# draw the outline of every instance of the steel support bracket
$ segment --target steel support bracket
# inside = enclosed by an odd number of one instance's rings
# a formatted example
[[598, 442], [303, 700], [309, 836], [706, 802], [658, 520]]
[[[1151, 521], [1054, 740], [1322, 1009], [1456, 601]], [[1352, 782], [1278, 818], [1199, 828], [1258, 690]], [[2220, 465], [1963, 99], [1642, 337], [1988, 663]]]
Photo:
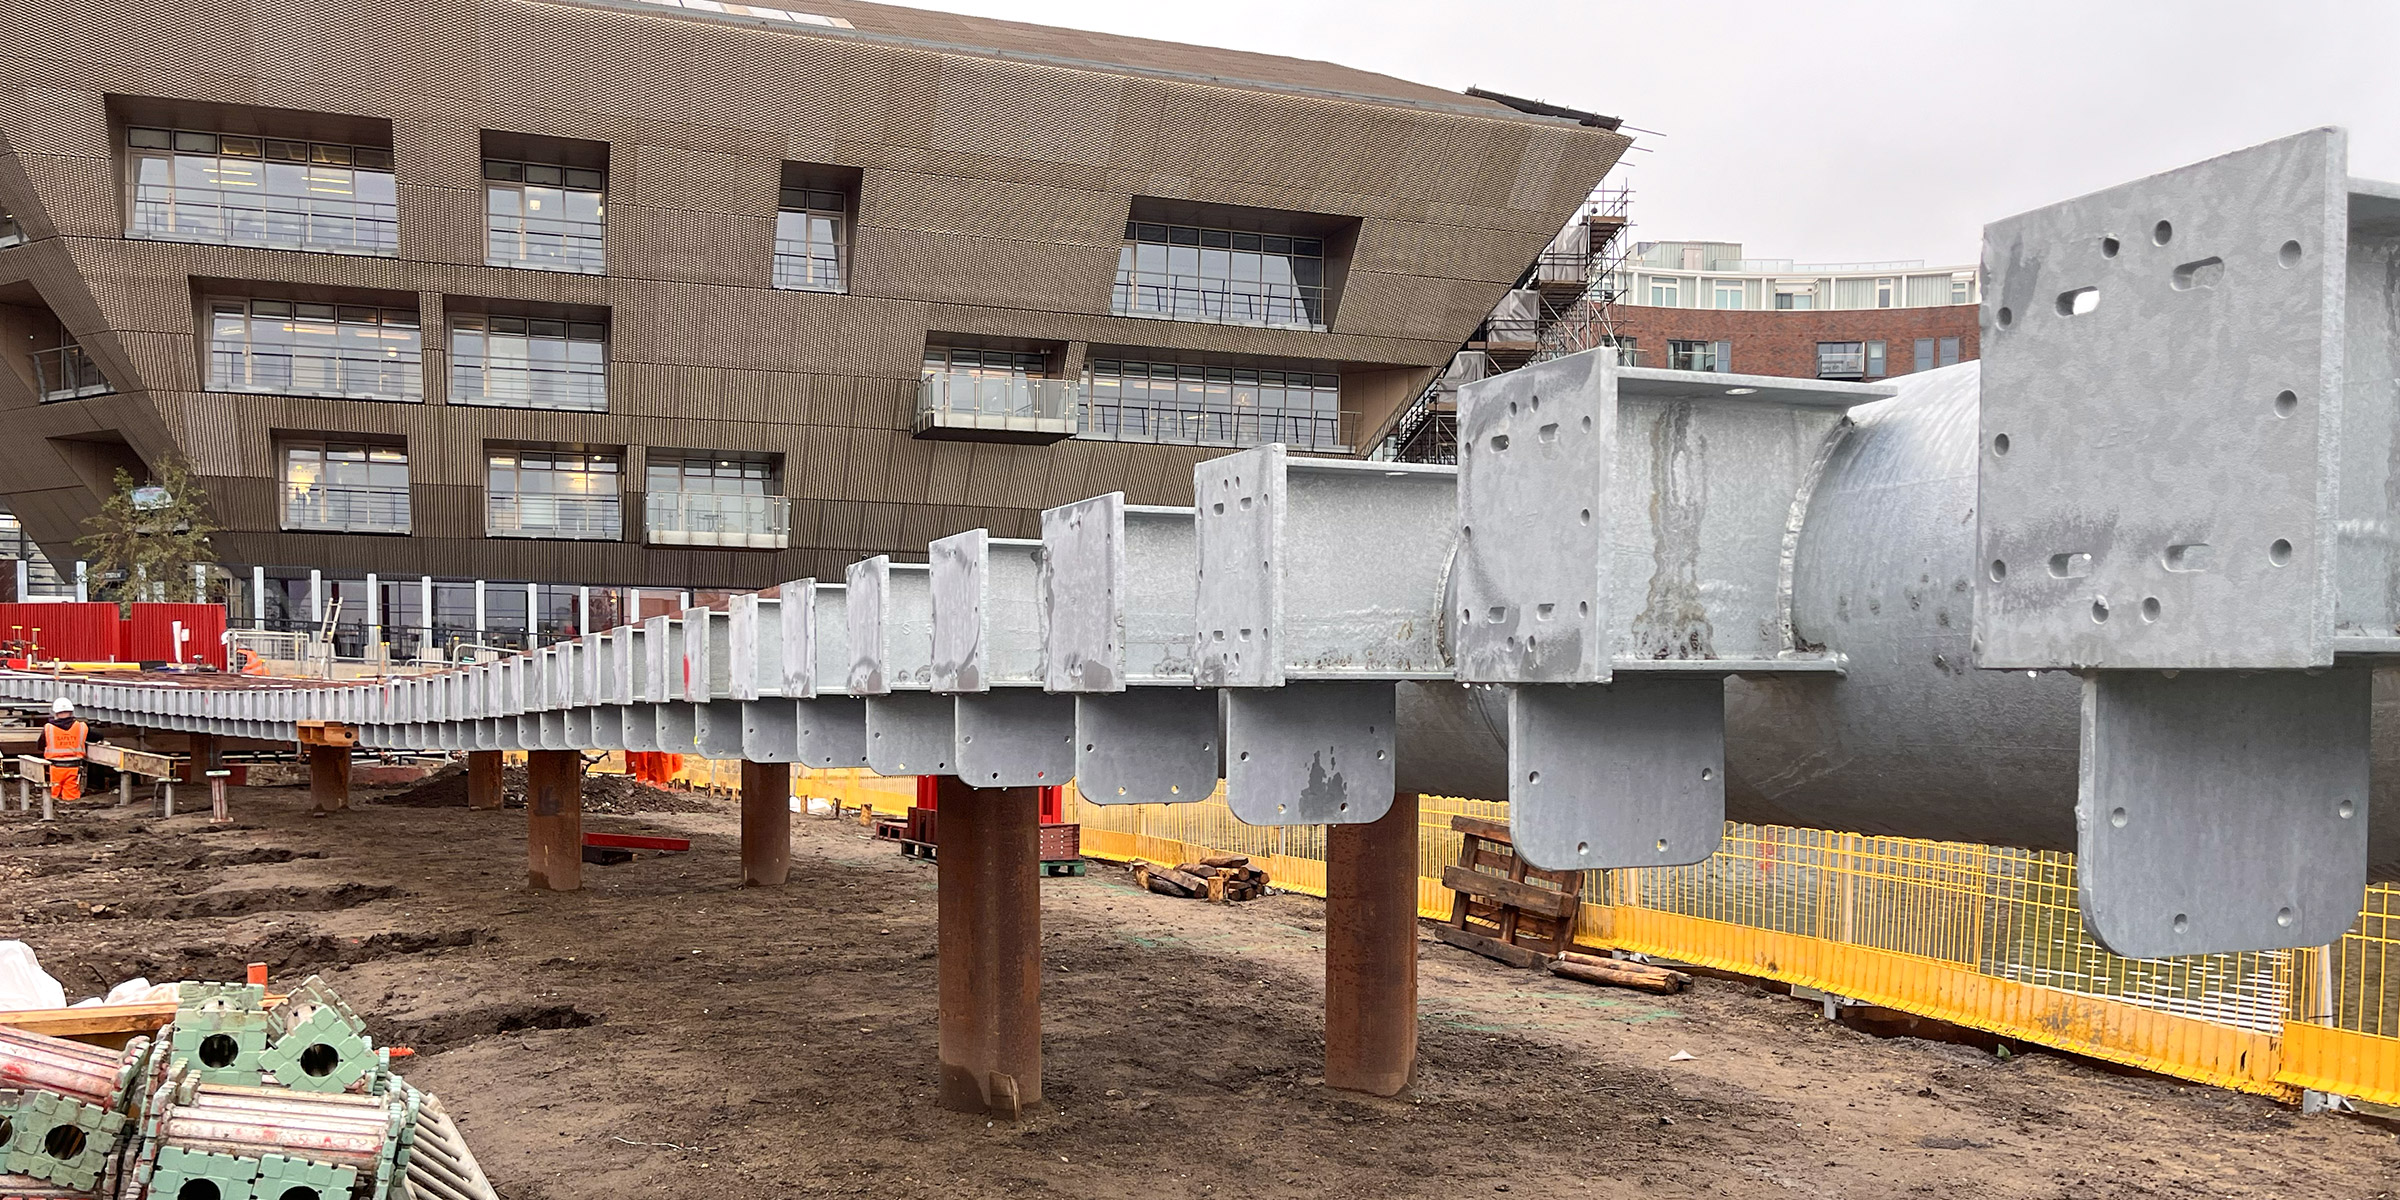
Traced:
[[1330, 682], [1312, 681], [1271, 688], [1226, 688], [1226, 795], [1236, 818], [1253, 825], [1354, 824], [1376, 821], [1389, 809], [1394, 792], [1396, 764], [1396, 685], [1389, 681]]
[[865, 696], [865, 747], [868, 766], [883, 775], [954, 775], [955, 717], [952, 697], [919, 691]]
[[1715, 852], [1722, 840], [1724, 813], [1724, 701], [1721, 675], [1619, 673], [1609, 684], [1513, 686], [1509, 694], [1509, 753], [1512, 836], [1525, 860], [1547, 870], [1679, 865], [1701, 862]]
[[1081, 798], [1096, 804], [1189, 803], [1211, 797], [1223, 772], [1218, 692], [1190, 688], [1138, 687], [1121, 692], [1074, 695], [1075, 776]]

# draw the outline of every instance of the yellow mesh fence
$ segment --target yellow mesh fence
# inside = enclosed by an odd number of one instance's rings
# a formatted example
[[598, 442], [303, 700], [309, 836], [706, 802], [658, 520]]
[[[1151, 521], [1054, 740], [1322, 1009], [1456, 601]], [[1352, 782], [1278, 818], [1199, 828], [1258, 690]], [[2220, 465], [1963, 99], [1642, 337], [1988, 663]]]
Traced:
[[[2400, 1106], [2400, 883], [2370, 886], [2359, 919], [2341, 941], [2323, 949], [2134, 960], [2113, 955], [2088, 937], [2079, 911], [2072, 854], [1729, 822], [1720, 852], [1700, 865], [1587, 872], [1577, 936], [1586, 946], [1631, 950], [1828, 991], [1855, 1000], [2194, 1080], [2286, 1097], [2305, 1087]], [[1203, 802], [1175, 805], [1097, 805], [1070, 789], [1067, 818], [1082, 825], [1082, 849], [1093, 858], [1176, 863], [1215, 853], [1247, 854], [1285, 890], [1323, 896], [1326, 848], [1324, 827], [1257, 827], [1235, 820], [1220, 791]], [[1419, 909], [1428, 918], [1447, 919], [1453, 899], [1439, 877], [1461, 851], [1454, 814], [1506, 822], [1506, 803], [1425, 797], [1420, 806]], [[856, 770], [795, 772], [794, 795], [891, 816], [915, 803], [915, 781]], [[722, 793], [739, 788], [738, 764], [687, 758], [678, 780]], [[613, 754], [593, 770], [622, 771]]]

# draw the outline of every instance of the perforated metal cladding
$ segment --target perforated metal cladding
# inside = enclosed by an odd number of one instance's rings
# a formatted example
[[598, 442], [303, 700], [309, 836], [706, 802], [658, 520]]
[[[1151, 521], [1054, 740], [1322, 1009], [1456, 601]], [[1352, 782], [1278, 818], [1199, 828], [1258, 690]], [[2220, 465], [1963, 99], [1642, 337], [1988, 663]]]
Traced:
[[[1522, 119], [1467, 99], [1334, 66], [864, 6], [856, 38], [650, 12], [508, 0], [431, 0], [397, 13], [346, 0], [249, 0], [232, 11], [211, 0], [27, 0], [0, 15], [0, 191], [22, 169], [32, 231], [76, 238], [9, 250], [125, 394], [38, 411], [42, 431], [119, 428], [145, 454], [178, 443], [242, 491], [231, 559], [597, 582], [762, 584], [813, 573], [832, 579], [849, 559], [981, 524], [1000, 536], [1037, 536], [1039, 509], [1121, 487], [1137, 503], [1188, 502], [1190, 464], [1218, 450], [1074, 441], [1046, 447], [921, 442], [910, 436], [923, 345], [936, 334], [1018, 338], [1065, 345], [1071, 369], [1087, 344], [1387, 368], [1442, 363], [1625, 145], [1614, 134]], [[400, 255], [387, 259], [125, 240], [105, 94], [352, 114], [389, 120], [397, 164]], [[483, 445], [490, 441], [624, 446], [634, 466], [647, 445], [781, 454], [796, 548], [783, 554], [483, 539]], [[1125, 208], [1136, 194], [1364, 218], [1335, 333], [1116, 318], [1107, 309]], [[205, 394], [193, 323], [194, 276], [420, 294], [424, 404]], [[608, 277], [484, 267], [482, 129], [609, 143]], [[444, 312], [517, 303], [603, 309], [610, 323], [609, 414], [447, 406]], [[417, 537], [354, 539], [274, 532], [274, 430], [402, 437], [410, 445]], [[771, 290], [772, 238], [781, 161], [863, 168], [848, 296]], [[1179, 79], [872, 40], [877, 31], [1185, 73]], [[0, 492], [58, 486], [55, 455], [0, 442]], [[1315, 88], [1396, 95], [1439, 112], [1308, 92]], [[1262, 92], [1223, 82], [1247, 78], [1291, 90]]]

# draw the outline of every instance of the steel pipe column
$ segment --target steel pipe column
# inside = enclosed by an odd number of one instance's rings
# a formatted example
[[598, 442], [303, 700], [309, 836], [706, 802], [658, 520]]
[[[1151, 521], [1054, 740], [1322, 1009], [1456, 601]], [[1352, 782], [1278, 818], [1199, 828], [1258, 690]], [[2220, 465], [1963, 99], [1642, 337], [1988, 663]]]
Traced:
[[780, 886], [786, 882], [790, 864], [790, 830], [791, 766], [787, 763], [762, 763], [745, 760], [741, 762], [740, 831], [742, 881], [745, 886]]
[[348, 809], [353, 753], [350, 747], [312, 745], [307, 748], [312, 802], [317, 813]]
[[498, 751], [474, 751], [467, 754], [467, 786], [468, 806], [472, 809], [499, 809], [503, 807], [503, 767], [502, 754]]
[[1325, 1083], [1330, 1087], [1390, 1097], [1412, 1080], [1417, 1046], [1417, 962], [1418, 794], [1397, 791], [1387, 814], [1371, 823], [1328, 826], [1327, 847]]
[[1040, 1099], [1040, 903], [1038, 854], [1039, 788], [975, 789], [945, 775], [938, 780], [938, 958], [940, 1101], [947, 1109], [1015, 1116]]
[[572, 891], [580, 888], [582, 849], [580, 790], [582, 764], [578, 752], [570, 750], [536, 750], [528, 753], [528, 849], [530, 886], [537, 890]]

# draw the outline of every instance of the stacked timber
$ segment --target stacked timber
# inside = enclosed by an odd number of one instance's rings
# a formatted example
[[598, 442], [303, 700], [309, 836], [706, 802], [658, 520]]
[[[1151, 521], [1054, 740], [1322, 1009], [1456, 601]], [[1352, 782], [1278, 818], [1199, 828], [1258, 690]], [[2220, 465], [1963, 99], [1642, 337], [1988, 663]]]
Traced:
[[1624, 987], [1659, 994], [1674, 994], [1691, 983], [1693, 978], [1690, 974], [1636, 961], [1603, 957], [1573, 952], [1562, 952], [1553, 959], [1549, 969], [1555, 975], [1597, 985]]
[[1265, 895], [1270, 879], [1264, 870], [1251, 865], [1249, 857], [1240, 855], [1217, 855], [1172, 867], [1140, 862], [1134, 866], [1135, 882], [1154, 893], [1180, 898], [1201, 898], [1220, 903], [1248, 901]]

